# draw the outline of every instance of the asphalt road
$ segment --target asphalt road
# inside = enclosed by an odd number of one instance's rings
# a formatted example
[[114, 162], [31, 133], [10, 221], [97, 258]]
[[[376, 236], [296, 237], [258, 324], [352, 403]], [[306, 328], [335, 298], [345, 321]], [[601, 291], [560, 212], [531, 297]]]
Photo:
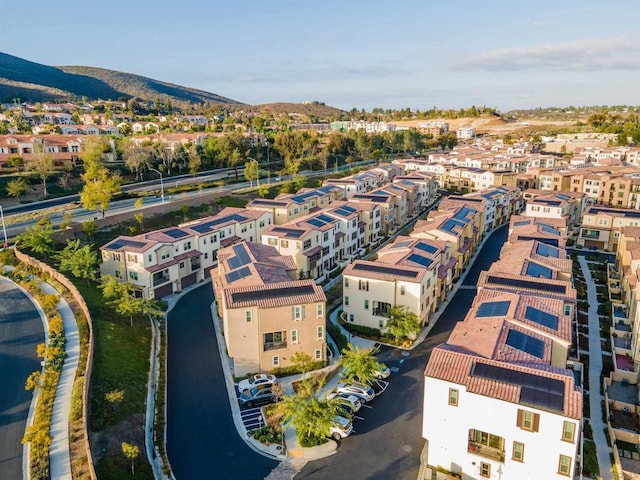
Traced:
[[[379, 358], [390, 367], [398, 367], [399, 371], [388, 378], [390, 384], [385, 392], [370, 403], [373, 409], [367, 410], [364, 420], [354, 420], [354, 434], [343, 441], [335, 455], [308, 463], [295, 478], [299, 480], [333, 480], [374, 479], [415, 480], [418, 474], [420, 453], [425, 443], [421, 435], [423, 400], [423, 372], [432, 349], [447, 340], [456, 322], [464, 318], [476, 294], [476, 288], [460, 288], [452, 299], [425, 341], [405, 357], [396, 349], [383, 348]], [[495, 232], [483, 247], [463, 284], [467, 286], [475, 285], [480, 271], [485, 269], [498, 258], [500, 250], [507, 236], [508, 227], [504, 226]]]
[[22, 459], [23, 447], [21, 441], [25, 432], [26, 424], [32, 393], [24, 388], [25, 382], [30, 373], [40, 369], [40, 362], [36, 355], [36, 344], [44, 342], [44, 329], [40, 316], [30, 299], [9, 280], [0, 276], [0, 479], [21, 479], [23, 474], [22, 469]]
[[211, 284], [206, 284], [185, 295], [168, 315], [168, 371], [167, 428], [168, 456], [177, 480], [204, 479], [263, 479], [278, 463], [251, 450], [239, 436], [234, 425], [209, 307], [214, 299]]

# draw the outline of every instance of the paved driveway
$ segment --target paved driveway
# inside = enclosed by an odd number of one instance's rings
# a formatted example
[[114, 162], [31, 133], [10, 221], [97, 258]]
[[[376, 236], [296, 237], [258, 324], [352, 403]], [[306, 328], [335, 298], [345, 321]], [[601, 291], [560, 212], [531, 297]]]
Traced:
[[263, 479], [278, 463], [251, 450], [239, 436], [233, 422], [210, 311], [213, 295], [211, 284], [207, 284], [186, 294], [168, 316], [168, 407], [167, 426], [168, 456], [177, 480], [206, 479]]
[[[476, 294], [475, 288], [460, 288], [452, 299], [425, 341], [404, 357], [396, 351], [385, 348], [381, 350], [380, 359], [388, 363], [389, 367], [396, 366], [400, 369], [388, 378], [390, 383], [385, 393], [373, 400], [365, 419], [354, 424], [355, 434], [344, 440], [335, 455], [308, 463], [295, 479], [333, 480], [374, 479], [415, 480], [418, 474], [420, 453], [425, 441], [421, 438], [423, 398], [423, 372], [432, 349], [447, 340], [456, 322], [464, 318]], [[485, 269], [497, 259], [502, 245], [506, 239], [508, 226], [495, 232], [477, 257], [478, 267], [473, 266], [463, 284], [469, 287], [476, 284], [480, 270]]]
[[44, 342], [44, 328], [38, 312], [29, 298], [9, 280], [0, 276], [0, 479], [21, 479], [23, 474], [22, 469], [22, 457], [23, 447], [21, 441], [24, 435], [29, 407], [33, 393], [24, 389], [26, 379], [31, 372], [41, 369], [40, 362], [36, 355], [36, 344]]

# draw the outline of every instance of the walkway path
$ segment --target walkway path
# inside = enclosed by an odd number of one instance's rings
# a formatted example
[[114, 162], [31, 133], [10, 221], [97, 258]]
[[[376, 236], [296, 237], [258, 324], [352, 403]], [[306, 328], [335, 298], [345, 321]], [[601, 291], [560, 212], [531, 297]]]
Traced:
[[602, 371], [602, 357], [597, 295], [595, 283], [584, 256], [578, 257], [587, 287], [587, 300], [589, 304], [588, 314], [589, 324], [589, 389], [590, 409], [589, 416], [597, 451], [597, 456], [602, 480], [613, 480], [612, 464], [610, 459], [611, 449], [607, 444], [605, 433], [605, 425], [602, 419], [602, 405], [603, 397], [600, 391], [600, 375]]
[[[57, 309], [63, 321], [66, 343], [66, 350], [67, 356], [65, 360], [56, 392], [56, 396], [54, 401], [50, 431], [52, 438], [50, 449], [50, 477], [59, 480], [72, 480], [71, 466], [69, 450], [69, 419], [72, 391], [79, 359], [80, 352], [78, 328], [74, 314], [65, 299], [61, 296]], [[45, 283], [41, 283], [41, 287], [44, 292], [49, 294], [54, 293], [59, 294], [54, 288]]]

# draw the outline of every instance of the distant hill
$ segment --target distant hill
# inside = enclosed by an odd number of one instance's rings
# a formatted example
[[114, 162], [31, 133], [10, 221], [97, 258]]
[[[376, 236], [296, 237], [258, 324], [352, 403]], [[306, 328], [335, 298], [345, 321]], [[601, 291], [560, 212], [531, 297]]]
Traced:
[[100, 68], [79, 66], [47, 66], [0, 52], [0, 101], [10, 101], [15, 98], [32, 101], [76, 100], [82, 97], [92, 100], [101, 99], [129, 99], [133, 97], [144, 98], [151, 100], [169, 98], [174, 105], [190, 103], [240, 104], [240, 102], [212, 93], [152, 79], [138, 75]]
[[272, 103], [256, 105], [252, 108], [262, 112], [266, 111], [275, 114], [283, 114], [296, 115], [300, 117], [301, 121], [309, 121], [314, 118], [319, 119], [336, 119], [345, 114], [345, 111], [330, 106], [318, 104], [292, 103], [279, 102], [277, 103]]

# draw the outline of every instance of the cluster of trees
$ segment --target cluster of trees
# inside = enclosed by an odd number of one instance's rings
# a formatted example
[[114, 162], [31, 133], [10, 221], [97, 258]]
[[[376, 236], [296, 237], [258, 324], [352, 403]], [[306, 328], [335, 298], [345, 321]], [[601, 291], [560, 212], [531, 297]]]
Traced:
[[601, 112], [590, 115], [587, 121], [587, 125], [597, 132], [604, 133], [618, 134], [617, 140], [619, 145], [627, 146], [630, 142], [636, 145], [640, 143], [640, 117], [636, 112], [625, 116], [618, 113]]
[[115, 311], [120, 315], [129, 317], [132, 327], [134, 317], [145, 315], [155, 318], [162, 316], [162, 311], [158, 302], [151, 299], [143, 298], [134, 285], [127, 282], [122, 283], [115, 277], [110, 275], [106, 275], [101, 278], [100, 289], [107, 304], [114, 307]]

